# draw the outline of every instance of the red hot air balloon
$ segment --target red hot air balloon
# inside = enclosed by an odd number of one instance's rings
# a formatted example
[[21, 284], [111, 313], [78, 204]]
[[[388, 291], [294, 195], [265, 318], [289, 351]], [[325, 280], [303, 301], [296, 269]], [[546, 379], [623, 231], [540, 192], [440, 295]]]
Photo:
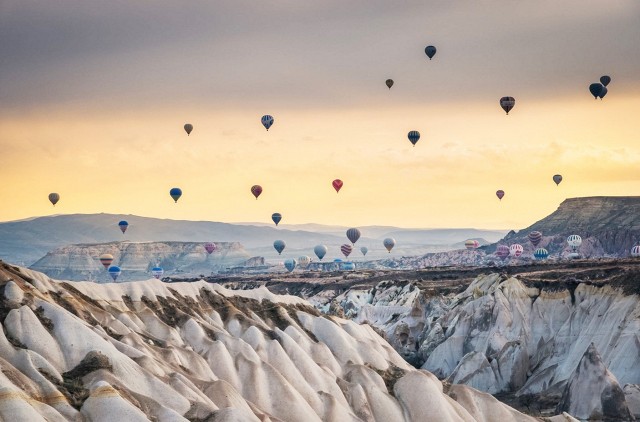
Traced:
[[332, 183], [333, 186], [337, 193], [339, 192], [343, 185], [343, 184], [342, 180], [338, 179], [335, 179]]
[[343, 244], [340, 248], [341, 252], [343, 253], [345, 257], [348, 257], [351, 253], [353, 249], [351, 245], [349, 244]]
[[500, 200], [504, 197], [505, 193], [503, 190], [498, 190], [497, 192], [496, 190], [496, 195], [499, 199]]
[[214, 243], [209, 242], [204, 245], [205, 249], [209, 255], [210, 254], [213, 253], [217, 248], [216, 244]]
[[504, 245], [499, 245], [496, 250], [495, 255], [501, 259], [503, 262], [510, 254], [510, 250], [508, 246]]
[[256, 199], [256, 201], [262, 192], [262, 187], [259, 185], [255, 185], [251, 187], [251, 192], [255, 197]]

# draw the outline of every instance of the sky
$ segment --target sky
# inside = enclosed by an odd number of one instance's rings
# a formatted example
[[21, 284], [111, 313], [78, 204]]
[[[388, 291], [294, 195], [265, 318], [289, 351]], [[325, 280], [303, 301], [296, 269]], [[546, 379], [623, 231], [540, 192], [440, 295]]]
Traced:
[[[534, 0], [385, 1], [379, 0], [185, 1], [0, 0], [0, 222], [42, 215], [107, 212], [164, 218], [232, 222], [268, 222], [273, 211], [283, 214], [283, 223], [317, 223], [348, 226], [381, 225], [430, 228], [461, 227], [519, 230], [553, 212], [566, 197], [640, 194], [640, 3], [636, 0]], [[593, 99], [587, 87], [606, 73], [613, 78], [603, 101]], [[517, 104], [507, 117], [498, 105], [501, 96], [515, 96]], [[259, 121], [262, 114], [274, 115], [275, 123], [267, 133]], [[410, 130], [419, 130], [422, 136], [414, 148], [406, 137]], [[168, 195], [173, 186], [185, 192], [176, 205]], [[436, 45], [438, 54], [430, 61], [423, 52], [426, 45]], [[249, 191], [254, 183], [265, 189], [257, 201]], [[51, 191], [62, 198], [54, 209], [46, 198]], [[330, 182], [339, 177], [345, 184], [337, 194]], [[558, 187], [551, 179], [557, 172], [565, 178]], [[182, 126], [192, 123], [195, 128], [188, 138]], [[499, 188], [507, 193], [500, 202], [494, 194]], [[390, 91], [384, 83], [388, 77], [396, 82]]]

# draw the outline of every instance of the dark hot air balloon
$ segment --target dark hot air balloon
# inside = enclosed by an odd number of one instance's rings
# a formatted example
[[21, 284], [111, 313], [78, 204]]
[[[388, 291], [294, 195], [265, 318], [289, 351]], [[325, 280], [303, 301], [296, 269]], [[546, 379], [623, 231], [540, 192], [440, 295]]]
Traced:
[[410, 131], [408, 134], [408, 138], [413, 145], [414, 147], [420, 138], [420, 133], [417, 131]]
[[537, 231], [533, 231], [528, 234], [528, 238], [534, 247], [537, 247], [538, 245], [541, 241], [543, 236], [541, 232]]
[[335, 179], [334, 181], [333, 179], [332, 185], [336, 191], [338, 193], [342, 187], [343, 186], [343, 182], [339, 179]]
[[188, 135], [189, 136], [193, 129], [193, 125], [192, 125], [188, 123], [184, 125], [184, 129]]
[[283, 216], [279, 213], [273, 213], [272, 215], [272, 219], [276, 226], [277, 226], [280, 221], [281, 221], [282, 217]]
[[505, 96], [507, 97], [502, 97], [499, 102], [499, 103], [502, 108], [506, 113], [508, 115], [511, 110], [515, 105], [515, 98], [513, 97]]
[[264, 115], [261, 119], [261, 121], [263, 125], [266, 129], [268, 131], [271, 126], [272, 126], [274, 122], [274, 118], [270, 115]]
[[57, 193], [50, 193], [48, 196], [49, 201], [55, 206], [58, 202], [60, 198], [60, 195]]
[[216, 244], [211, 242], [209, 242], [204, 245], [204, 247], [205, 249], [208, 254], [212, 254], [217, 248]]
[[390, 90], [393, 85], [394, 85], [394, 81], [391, 79], [387, 79], [385, 83], [386, 83], [386, 85]]
[[604, 86], [606, 87], [611, 81], [611, 77], [607, 75], [605, 75], [600, 77], [600, 83]]
[[430, 60], [435, 56], [436, 52], [437, 51], [435, 46], [430, 45], [425, 48], [425, 53], [429, 58]]
[[128, 222], [123, 220], [118, 223], [118, 225], [123, 234], [125, 233], [127, 229], [129, 224]]
[[496, 190], [496, 195], [499, 199], [500, 200], [504, 197], [505, 193], [503, 190], [498, 190], [497, 192]]
[[348, 239], [353, 243], [351, 244], [355, 244], [359, 238], [360, 238], [361, 234], [360, 230], [356, 228], [351, 228], [346, 231], [346, 235]]
[[294, 259], [288, 259], [284, 261], [284, 265], [288, 272], [292, 272], [295, 268], [297, 264], [297, 261]]
[[539, 248], [534, 251], [534, 258], [537, 260], [544, 260], [548, 258], [549, 254], [547, 250], [543, 248]]
[[178, 200], [182, 195], [182, 190], [179, 188], [172, 188], [170, 191], [170, 195], [174, 200], [176, 204]]
[[600, 95], [601, 92], [604, 87], [602, 84], [598, 83], [592, 83], [589, 87], [590, 94], [591, 93], [594, 97], [594, 99], [597, 99]]
[[263, 189], [262, 188], [260, 185], [253, 185], [251, 188], [251, 193], [255, 196], [256, 200], [257, 200], [260, 195], [261, 194]]
[[557, 185], [561, 184], [560, 183], [563, 179], [562, 175], [557, 174], [553, 176], [553, 180], [556, 184]]
[[314, 247], [314, 252], [319, 259], [321, 261], [326, 254], [328, 250], [328, 248], [324, 245], [318, 245]]
[[279, 256], [285, 248], [286, 247], [286, 243], [282, 240], [277, 240], [275, 241], [274, 241], [273, 245], [274, 249], [278, 252]]
[[598, 96], [601, 100], [605, 97], [608, 92], [608, 91], [607, 87], [603, 86], [602, 87]]

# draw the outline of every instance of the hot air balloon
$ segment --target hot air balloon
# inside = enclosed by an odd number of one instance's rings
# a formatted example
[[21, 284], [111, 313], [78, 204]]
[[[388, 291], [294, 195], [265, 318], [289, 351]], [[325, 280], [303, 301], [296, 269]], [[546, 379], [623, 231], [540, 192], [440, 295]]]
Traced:
[[328, 248], [324, 245], [318, 245], [314, 247], [314, 252], [320, 261], [321, 261], [326, 254], [328, 250]]
[[311, 260], [309, 256], [300, 256], [297, 261], [299, 266], [304, 269], [310, 264]]
[[359, 238], [360, 238], [361, 234], [360, 230], [356, 228], [351, 228], [346, 231], [346, 235], [348, 239], [353, 243], [351, 244], [355, 244]]
[[631, 256], [634, 257], [640, 257], [640, 245], [635, 245], [637, 246], [633, 246], [631, 250]]
[[542, 233], [538, 231], [533, 231], [528, 234], [528, 238], [531, 243], [535, 248], [539, 244], [542, 239]]
[[495, 255], [503, 261], [509, 256], [510, 252], [509, 247], [505, 245], [498, 245], [497, 249], [496, 250]]
[[360, 250], [363, 255], [363, 256], [367, 256], [366, 255], [368, 251], [368, 248], [363, 246], [363, 247], [360, 248]]
[[205, 249], [208, 254], [212, 254], [217, 248], [216, 244], [211, 242], [209, 242], [204, 245], [204, 247]]
[[408, 134], [408, 138], [413, 145], [414, 147], [420, 138], [420, 134], [419, 132], [414, 130], [415, 131], [410, 131]]
[[563, 179], [562, 175], [558, 174], [557, 174], [553, 176], [553, 180], [556, 184], [557, 185], [561, 184], [560, 183]]
[[179, 188], [172, 188], [170, 191], [170, 195], [174, 200], [176, 204], [178, 200], [182, 195], [182, 190]]
[[386, 238], [383, 240], [383, 244], [384, 246], [387, 250], [390, 253], [396, 243], [395, 239], [391, 238]]
[[340, 248], [341, 251], [345, 257], [348, 257], [351, 253], [353, 249], [351, 245], [349, 244], [343, 244]]
[[58, 202], [60, 198], [60, 195], [57, 193], [50, 193], [48, 196], [49, 201], [55, 206]]
[[127, 229], [129, 224], [128, 222], [123, 220], [118, 223], [118, 225], [123, 234], [125, 233]]
[[513, 97], [505, 96], [507, 97], [502, 97], [499, 102], [499, 103], [502, 108], [506, 113], [508, 115], [511, 110], [515, 105], [515, 98]]
[[523, 246], [519, 244], [512, 244], [509, 248], [510, 256], [517, 258], [521, 256], [524, 250]]
[[605, 97], [608, 91], [607, 87], [603, 86], [602, 87], [598, 96], [601, 100]]
[[598, 83], [592, 83], [589, 87], [590, 94], [591, 93], [594, 97], [594, 99], [597, 99], [600, 95], [601, 92], [604, 87], [602, 84]]
[[385, 83], [390, 90], [391, 88], [394, 84], [394, 81], [391, 79], [387, 79]]
[[184, 129], [188, 135], [189, 136], [193, 129], [193, 125], [188, 123], [184, 125]]
[[114, 259], [114, 257], [110, 254], [107, 253], [100, 255], [99, 259], [101, 263], [107, 270], [109, 266], [110, 266]]
[[611, 77], [607, 75], [605, 75], [600, 77], [600, 82], [605, 88], [611, 81]]
[[253, 185], [251, 188], [251, 192], [255, 197], [257, 201], [258, 198], [261, 194], [263, 190], [261, 186], [259, 185]]
[[534, 251], [534, 258], [537, 260], [543, 260], [548, 258], [549, 254], [547, 250], [543, 248], [539, 248]]
[[504, 197], [505, 193], [503, 190], [498, 190], [497, 192], [496, 190], [496, 195], [499, 199], [500, 200]]
[[471, 250], [479, 247], [479, 241], [470, 239], [465, 242], [465, 248]]
[[276, 226], [277, 226], [280, 221], [281, 221], [282, 217], [283, 216], [279, 213], [273, 213], [272, 215], [272, 219]]
[[582, 238], [578, 235], [571, 235], [567, 237], [567, 242], [574, 252], [581, 246], [582, 242]]
[[271, 126], [272, 126], [274, 122], [274, 118], [270, 115], [264, 115], [263, 117], [262, 115], [261, 121], [263, 125], [266, 129], [268, 131]]
[[344, 271], [351, 271], [355, 270], [355, 264], [352, 262], [344, 262], [340, 264], [340, 269]]
[[153, 276], [157, 279], [160, 279], [164, 272], [163, 268], [159, 267], [153, 267], [151, 271]]
[[275, 242], [274, 240], [273, 246], [278, 253], [280, 255], [283, 250], [285, 249], [286, 245], [286, 243], [282, 240], [276, 240]]
[[111, 277], [113, 280], [115, 282], [120, 274], [121, 274], [121, 270], [120, 267], [116, 266], [111, 266], [108, 268], [108, 272]]
[[284, 261], [284, 265], [288, 272], [292, 272], [295, 268], [297, 264], [296, 260], [294, 259], [287, 259]]
[[332, 185], [336, 191], [338, 193], [342, 187], [343, 186], [343, 182], [339, 179], [335, 179], [334, 181], [333, 179]]
[[436, 47], [430, 45], [425, 48], [425, 54], [429, 57], [430, 61], [434, 56], [436, 53]]

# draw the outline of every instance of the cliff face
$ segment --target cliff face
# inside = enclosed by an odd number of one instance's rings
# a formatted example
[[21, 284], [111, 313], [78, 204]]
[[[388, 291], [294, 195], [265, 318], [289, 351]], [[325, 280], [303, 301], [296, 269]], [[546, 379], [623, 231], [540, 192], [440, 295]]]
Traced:
[[144, 243], [128, 242], [112, 242], [101, 244], [71, 245], [56, 249], [35, 263], [31, 268], [57, 278], [71, 280], [81, 280], [112, 281], [99, 260], [100, 255], [106, 253], [113, 255], [114, 259], [113, 264], [119, 266], [123, 272], [117, 281], [141, 280], [151, 278], [150, 269], [155, 266], [161, 266], [165, 271], [165, 275], [179, 274], [188, 275], [210, 274], [225, 268], [243, 264], [250, 257], [239, 242], [216, 242], [217, 249], [210, 255], [205, 251], [202, 243], [190, 242], [148, 242]]

